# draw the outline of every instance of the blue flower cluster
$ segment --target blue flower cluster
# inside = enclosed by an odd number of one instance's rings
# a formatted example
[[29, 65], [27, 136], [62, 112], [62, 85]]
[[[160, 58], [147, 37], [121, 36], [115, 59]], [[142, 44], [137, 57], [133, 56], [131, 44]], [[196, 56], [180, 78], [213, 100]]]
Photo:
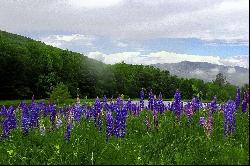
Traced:
[[217, 108], [217, 100], [216, 96], [214, 96], [212, 101], [208, 104], [209, 110], [213, 113], [217, 110], [218, 106]]
[[144, 108], [144, 92], [143, 87], [140, 92], [140, 109], [143, 110]]
[[241, 88], [237, 87], [237, 91], [235, 100], [236, 108], [237, 110], [239, 108], [241, 101], [240, 93], [240, 89]]
[[[177, 89], [174, 97], [174, 101], [165, 105], [163, 101], [162, 95], [160, 92], [158, 98], [154, 96], [151, 88], [148, 94], [148, 105], [144, 107], [144, 89], [141, 89], [140, 94], [140, 102], [132, 102], [129, 98], [126, 102], [122, 97], [118, 96], [116, 100], [111, 100], [110, 103], [105, 95], [102, 101], [97, 97], [93, 105], [91, 106], [85, 105], [84, 103], [80, 104], [79, 97], [76, 104], [70, 105], [65, 105], [62, 107], [58, 107], [52, 103], [46, 105], [43, 100], [41, 103], [36, 103], [33, 95], [32, 102], [30, 105], [21, 102], [18, 109], [15, 111], [21, 111], [21, 127], [24, 134], [28, 134], [30, 129], [39, 127], [41, 135], [45, 135], [46, 128], [43, 123], [43, 117], [49, 117], [51, 122], [51, 128], [54, 130], [61, 128], [63, 122], [61, 118], [66, 121], [66, 126], [64, 136], [67, 141], [70, 141], [72, 130], [75, 124], [79, 124], [82, 118], [86, 118], [89, 122], [94, 121], [95, 127], [101, 131], [103, 126], [102, 119], [105, 118], [106, 125], [106, 139], [107, 143], [111, 136], [124, 139], [127, 132], [126, 125], [127, 116], [130, 115], [136, 117], [140, 115], [145, 116], [140, 112], [145, 109], [152, 112], [153, 115], [152, 124], [158, 131], [158, 116], [168, 110], [172, 111], [179, 120], [183, 112], [185, 113], [189, 123], [192, 119], [192, 117], [195, 112], [202, 108], [208, 108], [208, 118], [206, 121], [205, 117], [200, 117], [199, 125], [203, 126], [207, 136], [211, 135], [213, 127], [213, 120], [212, 113], [216, 111], [219, 107], [224, 114], [224, 124], [225, 136], [234, 133], [236, 129], [236, 118], [235, 118], [237, 106], [237, 102], [240, 101], [240, 93], [238, 89], [235, 101], [231, 100], [226, 103], [221, 105], [217, 104], [217, 100], [215, 96], [213, 100], [204, 107], [198, 97], [193, 97], [192, 101], [188, 102], [185, 105], [181, 100], [181, 92]], [[17, 122], [14, 107], [10, 106], [7, 110], [4, 106], [0, 108], [0, 116], [3, 117], [2, 130], [2, 137], [6, 138], [9, 137], [11, 129], [17, 128]], [[248, 91], [244, 93], [244, 95], [242, 102], [242, 112], [246, 112], [249, 104], [249, 93]], [[150, 128], [150, 118], [147, 114], [144, 119], [144, 123], [148, 130]]]
[[184, 107], [184, 111], [186, 115], [187, 116], [189, 121], [190, 121], [193, 115], [194, 111], [194, 107], [192, 103], [188, 102]]
[[193, 110], [193, 111], [197, 111], [202, 107], [201, 103], [202, 104], [199, 99], [198, 97], [193, 97], [191, 103]]
[[7, 111], [5, 107], [2, 107], [1, 109], [1, 113], [5, 115], [5, 120], [3, 122], [3, 126], [2, 137], [4, 138], [8, 138], [10, 133], [10, 130], [16, 128], [16, 117], [14, 111], [14, 107], [12, 106], [11, 105]]
[[164, 112], [165, 108], [163, 101], [161, 91], [158, 97], [157, 107], [158, 111], [162, 114]]
[[148, 109], [153, 110], [154, 100], [154, 98], [153, 93], [151, 88], [150, 91], [148, 95]]
[[118, 108], [118, 106], [115, 110], [116, 112], [115, 123], [114, 134], [115, 134], [117, 138], [124, 138], [125, 134], [126, 123], [127, 107], [125, 104], [122, 109]]
[[174, 100], [172, 104], [172, 110], [173, 110], [175, 114], [178, 119], [180, 118], [182, 111], [182, 109], [181, 106], [182, 108], [181, 103], [181, 95], [178, 89], [177, 88], [175, 95], [174, 96]]
[[244, 97], [242, 103], [242, 112], [245, 113], [248, 105], [249, 105], [249, 91], [245, 92], [244, 93]]
[[236, 105], [234, 101], [232, 100], [230, 100], [225, 104], [224, 109], [224, 133], [225, 135], [229, 135], [234, 133], [236, 129]]

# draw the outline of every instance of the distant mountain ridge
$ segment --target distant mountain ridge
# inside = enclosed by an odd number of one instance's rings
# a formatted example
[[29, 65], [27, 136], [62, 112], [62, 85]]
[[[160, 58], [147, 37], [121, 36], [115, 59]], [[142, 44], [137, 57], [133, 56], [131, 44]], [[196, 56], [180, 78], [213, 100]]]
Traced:
[[211, 81], [215, 79], [216, 78], [216, 74], [221, 73], [225, 76], [227, 81], [232, 84], [241, 86], [245, 84], [249, 84], [249, 69], [237, 66], [226, 66], [208, 63], [206, 62], [199, 62], [181, 61], [183, 62], [175, 63], [167, 63], [159, 64], [161, 63], [153, 64], [151, 65], [162, 70], [168, 70], [170, 73], [179, 77], [188, 78], [194, 78], [201, 79], [207, 82], [207, 81]]

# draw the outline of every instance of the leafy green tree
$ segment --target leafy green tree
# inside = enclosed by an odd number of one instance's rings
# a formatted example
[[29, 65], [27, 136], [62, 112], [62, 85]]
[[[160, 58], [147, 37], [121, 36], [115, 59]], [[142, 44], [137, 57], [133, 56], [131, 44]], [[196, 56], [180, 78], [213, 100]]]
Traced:
[[68, 92], [68, 87], [61, 82], [60, 83], [56, 85], [56, 88], [55, 86], [50, 94], [49, 92], [50, 98], [50, 100], [55, 103], [58, 103], [59, 105], [64, 103], [66, 99], [70, 98], [71, 97], [69, 91]]
[[226, 82], [226, 78], [222, 73], [218, 73], [216, 76], [216, 80], [215, 78], [214, 83], [220, 86], [220, 87], [224, 85]]

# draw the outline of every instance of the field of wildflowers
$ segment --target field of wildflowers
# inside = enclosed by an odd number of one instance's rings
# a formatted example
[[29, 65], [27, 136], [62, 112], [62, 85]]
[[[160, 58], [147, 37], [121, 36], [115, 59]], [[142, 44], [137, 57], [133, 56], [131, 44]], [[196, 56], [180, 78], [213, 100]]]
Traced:
[[166, 104], [163, 101], [161, 93], [158, 96], [154, 95], [152, 89], [148, 93], [148, 102], [145, 106], [144, 99], [144, 90], [140, 90], [140, 102], [133, 102], [130, 99], [126, 100], [119, 96], [116, 100], [107, 99], [105, 96], [101, 99], [97, 97], [94, 103], [80, 103], [79, 97], [76, 103], [70, 105], [58, 106], [52, 103], [45, 104], [43, 101], [37, 102], [32, 97], [32, 102], [28, 104], [21, 102], [18, 107], [9, 106], [7, 109], [4, 105], [0, 107], [1, 136], [0, 145], [0, 164], [111, 164], [235, 164], [240, 165], [245, 164], [249, 164], [249, 91], [245, 92], [241, 100], [240, 89], [237, 90], [235, 99], [219, 104], [215, 96], [210, 103], [204, 103], [196, 96], [190, 101], [183, 103], [181, 99], [181, 93], [177, 88], [173, 101]]

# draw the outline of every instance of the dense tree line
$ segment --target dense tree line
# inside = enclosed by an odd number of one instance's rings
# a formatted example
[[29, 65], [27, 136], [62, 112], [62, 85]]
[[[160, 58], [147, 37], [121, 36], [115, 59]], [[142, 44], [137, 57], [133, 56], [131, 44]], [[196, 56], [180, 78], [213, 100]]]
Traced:
[[152, 88], [155, 94], [162, 92], [164, 98], [173, 98], [176, 88], [180, 89], [183, 99], [190, 99], [194, 95], [199, 95], [204, 99], [211, 100], [215, 94], [219, 99], [224, 100], [235, 97], [236, 90], [236, 86], [227, 83], [223, 80], [218, 79], [213, 82], [205, 83], [203, 80], [178, 78], [172, 75], [167, 71], [162, 71], [151, 66], [135, 65], [131, 65], [123, 63], [112, 65], [107, 65], [98, 61], [89, 58], [84, 55], [46, 45], [44, 43], [21, 36], [0, 31], [0, 99], [25, 99], [30, 98], [33, 94], [38, 98], [47, 98], [49, 94], [57, 84], [62, 83], [67, 86], [72, 98], [78, 94], [82, 97], [88, 96], [89, 99], [98, 96], [116, 97], [120, 94], [124, 94], [126, 97], [137, 98], [139, 91], [142, 87], [148, 90]]

